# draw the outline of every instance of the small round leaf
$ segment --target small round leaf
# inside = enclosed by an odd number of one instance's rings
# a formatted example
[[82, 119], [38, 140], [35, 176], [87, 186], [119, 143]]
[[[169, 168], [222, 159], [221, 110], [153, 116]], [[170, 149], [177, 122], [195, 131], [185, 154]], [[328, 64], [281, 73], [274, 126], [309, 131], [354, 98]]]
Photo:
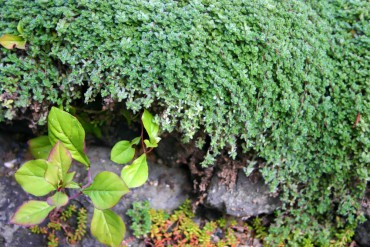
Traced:
[[120, 141], [115, 144], [111, 151], [111, 160], [116, 163], [120, 164], [124, 164], [127, 163], [132, 160], [135, 154], [135, 150], [132, 146], [132, 143], [128, 141], [124, 140], [122, 141]]
[[142, 154], [140, 157], [135, 160], [134, 160], [132, 164], [124, 167], [121, 171], [121, 176], [129, 188], [133, 188], [138, 187], [142, 185], [147, 181], [148, 177], [148, 165], [146, 159], [146, 154]]

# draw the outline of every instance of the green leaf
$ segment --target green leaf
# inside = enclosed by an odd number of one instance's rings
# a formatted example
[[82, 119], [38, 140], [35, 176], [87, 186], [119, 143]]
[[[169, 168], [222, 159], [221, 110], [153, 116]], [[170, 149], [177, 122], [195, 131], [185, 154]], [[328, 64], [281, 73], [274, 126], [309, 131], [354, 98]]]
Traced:
[[25, 203], [21, 206], [20, 206], [15, 214], [12, 218], [10, 222], [10, 223], [24, 226], [28, 226], [40, 224], [48, 215], [55, 207], [56, 206], [50, 206], [47, 202], [43, 201], [40, 201], [32, 200]]
[[65, 188], [76, 189], [80, 189], [81, 187], [79, 184], [73, 181], [69, 182], [66, 186], [65, 184]]
[[95, 207], [99, 209], [105, 209], [110, 208], [117, 204], [121, 197], [130, 191], [124, 182], [119, 176], [114, 173], [106, 171], [103, 171], [96, 176], [90, 186], [83, 190], [83, 193], [90, 197]]
[[148, 177], [148, 165], [146, 159], [146, 154], [142, 154], [140, 157], [135, 160], [134, 160], [132, 164], [124, 167], [121, 172], [121, 176], [129, 188], [133, 188], [138, 187], [142, 185], [147, 181]]
[[58, 174], [59, 173], [59, 169], [56, 165], [48, 163], [48, 166], [44, 176], [46, 181], [50, 184], [56, 189], [59, 188], [60, 182], [61, 180]]
[[71, 173], [67, 173], [65, 177], [65, 180], [63, 182], [66, 184], [72, 181], [76, 172], [69, 172]]
[[64, 178], [63, 183], [63, 187], [66, 188], [77, 189], [81, 188], [79, 184], [73, 181], [72, 181], [75, 174], [75, 172], [70, 172], [72, 173], [67, 173], [65, 177]]
[[24, 32], [23, 28], [23, 24], [22, 21], [19, 21], [17, 27], [18, 32], [22, 35], [23, 35], [23, 30]]
[[122, 141], [120, 141], [115, 144], [111, 151], [111, 160], [116, 163], [120, 164], [124, 164], [127, 163], [133, 159], [135, 154], [135, 149], [132, 147], [133, 143], [125, 140]]
[[100, 242], [106, 245], [113, 247], [119, 246], [123, 240], [126, 232], [125, 226], [123, 220], [116, 214], [111, 210], [108, 209], [104, 210], [100, 210], [95, 208], [91, 224], [91, 232], [94, 237]]
[[26, 44], [26, 40], [25, 40], [20, 36], [8, 34], [5, 34], [0, 37], [0, 44], [4, 47], [8, 49], [15, 49], [13, 48], [23, 49], [24, 51]]
[[47, 203], [51, 206], [55, 206], [59, 208], [60, 207], [67, 205], [67, 204], [69, 200], [68, 196], [65, 193], [61, 192], [57, 192], [52, 196], [47, 198]]
[[150, 143], [144, 141], [148, 148], [149, 147], [156, 147], [159, 145], [157, 145], [160, 140], [159, 136], [158, 138], [159, 126], [155, 123], [153, 121], [153, 116], [146, 110], [144, 110], [144, 112], [142, 116], [142, 120], [144, 127], [148, 134]]
[[50, 164], [57, 166], [58, 170], [58, 176], [60, 180], [65, 180], [65, 177], [67, 174], [72, 162], [72, 157], [70, 153], [67, 148], [66, 148], [62, 142], [58, 141], [54, 146], [50, 153], [48, 160]]
[[29, 193], [36, 196], [43, 196], [56, 189], [51, 184], [46, 181], [45, 177], [46, 170], [48, 169], [48, 165], [47, 161], [39, 159], [40, 160], [34, 160], [26, 162], [15, 174], [15, 178], [17, 182], [21, 185], [24, 190]]
[[140, 143], [141, 137], [137, 137], [135, 138], [131, 141], [131, 145], [138, 145]]
[[73, 158], [89, 167], [90, 162], [85, 153], [84, 154], [85, 140], [85, 132], [82, 126], [76, 118], [68, 113], [53, 106], [48, 117], [48, 124], [49, 138], [52, 145], [56, 144], [59, 139], [70, 152]]
[[28, 141], [29, 149], [34, 158], [39, 159], [47, 159], [52, 148], [52, 146], [51, 144], [48, 136], [41, 136], [36, 138], [35, 138]]
[[158, 144], [157, 143], [153, 143], [149, 140], [144, 140], [144, 142], [146, 146], [146, 148], [153, 148], [158, 147]]

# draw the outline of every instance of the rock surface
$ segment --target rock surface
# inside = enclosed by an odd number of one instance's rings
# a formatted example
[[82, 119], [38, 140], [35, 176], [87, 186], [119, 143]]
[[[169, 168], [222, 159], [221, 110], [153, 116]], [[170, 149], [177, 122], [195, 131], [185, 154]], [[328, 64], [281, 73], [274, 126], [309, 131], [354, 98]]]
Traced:
[[[168, 167], [162, 164], [154, 163], [148, 160], [149, 168], [149, 178], [146, 184], [138, 188], [131, 189], [129, 193], [125, 195], [115, 209], [125, 211], [131, 206], [132, 202], [144, 200], [148, 200], [154, 209], [162, 209], [170, 211], [176, 209], [188, 196], [191, 191], [191, 184], [186, 172], [183, 168]], [[110, 160], [110, 149], [103, 147], [92, 147], [87, 149], [87, 154], [91, 162], [91, 169], [92, 177], [102, 171], [110, 171], [120, 175], [123, 165], [116, 164]], [[79, 172], [79, 177], [83, 177], [83, 183], [87, 183], [86, 170], [79, 164], [78, 174]]]
[[367, 191], [367, 192], [362, 200], [362, 210], [366, 218], [365, 222], [361, 224], [359, 224], [356, 230], [354, 239], [360, 246], [365, 247], [370, 247], [370, 192], [369, 185]]
[[248, 217], [271, 213], [280, 205], [279, 199], [270, 196], [268, 188], [261, 179], [256, 182], [246, 176], [241, 169], [238, 173], [236, 184], [232, 189], [228, 189], [226, 185], [221, 184], [217, 176], [213, 177], [207, 192], [206, 205], [224, 212], [229, 215], [239, 217]]
[[354, 238], [358, 245], [359, 245], [362, 247], [370, 247], [370, 221], [368, 218], [367, 221], [361, 224], [359, 224], [356, 230], [356, 233]]
[[[47, 246], [47, 240], [41, 235], [32, 234], [29, 230], [15, 225], [9, 224], [9, 221], [18, 207], [24, 202], [31, 199], [36, 198], [24, 192], [14, 179], [14, 174], [17, 168], [17, 161], [23, 163], [31, 157], [22, 155], [27, 152], [24, 147], [16, 148], [12, 142], [13, 138], [5, 135], [0, 132], [0, 233], [0, 246], [11, 247], [38, 246]], [[178, 207], [188, 196], [191, 191], [191, 183], [186, 171], [178, 167], [168, 167], [162, 164], [153, 163], [149, 159], [149, 178], [147, 183], [141, 187], [133, 189], [127, 194], [123, 196], [119, 203], [112, 209], [122, 217], [126, 223], [127, 233], [125, 238], [130, 238], [129, 223], [126, 213], [134, 201], [149, 200], [152, 208], [170, 211]], [[87, 147], [87, 154], [91, 162], [92, 178], [99, 172], [105, 170], [112, 171], [119, 175], [123, 166], [115, 164], [110, 160], [110, 149], [105, 147]], [[73, 164], [71, 170], [76, 170], [76, 181], [87, 183], [87, 172], [83, 165], [79, 164]], [[91, 247], [105, 246], [96, 241], [90, 234], [88, 229], [88, 235], [76, 246]], [[88, 200], [88, 198], [82, 195], [76, 199], [87, 208], [89, 216], [87, 218], [91, 220], [93, 210], [92, 205]], [[14, 160], [14, 168], [4, 166], [5, 162]], [[132, 242], [129, 246], [140, 246], [139, 242]], [[61, 240], [60, 246], [69, 246], [65, 241]], [[20, 153], [22, 157], [17, 159]]]

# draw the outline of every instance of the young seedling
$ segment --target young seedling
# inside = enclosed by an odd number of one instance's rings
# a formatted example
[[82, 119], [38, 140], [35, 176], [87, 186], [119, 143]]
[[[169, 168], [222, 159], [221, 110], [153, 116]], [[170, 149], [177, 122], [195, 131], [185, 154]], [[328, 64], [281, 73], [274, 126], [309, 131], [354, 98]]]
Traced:
[[[94, 207], [94, 211], [90, 227], [92, 235], [100, 242], [109, 246], [119, 246], [123, 240], [125, 233], [125, 226], [122, 218], [111, 210], [119, 201], [123, 195], [129, 192], [129, 188], [141, 186], [148, 180], [148, 168], [146, 156], [153, 148], [157, 146], [160, 139], [158, 135], [158, 125], [153, 122], [153, 116], [145, 110], [142, 117], [142, 135], [131, 141], [120, 141], [112, 148], [111, 158], [115, 163], [124, 164], [129, 162], [135, 157], [135, 150], [133, 146], [142, 142], [144, 153], [127, 166], [123, 167], [120, 176], [112, 172], [106, 171], [98, 173], [92, 180], [90, 169], [90, 161], [85, 152], [85, 132], [81, 124], [76, 117], [60, 109], [53, 107], [48, 116], [48, 136], [37, 137], [29, 142], [31, 152], [37, 159], [26, 162], [15, 174], [15, 178], [25, 191], [35, 196], [48, 196], [46, 200], [30, 200], [19, 207], [12, 218], [10, 223], [26, 226], [33, 226], [42, 223], [48, 215], [52, 222], [61, 210], [65, 206], [72, 200], [83, 194], [90, 198]], [[69, 172], [73, 159], [85, 165], [88, 170], [89, 182], [83, 186], [73, 181], [76, 172]], [[71, 196], [66, 193], [66, 189], [73, 189], [78, 191]], [[150, 139], [144, 141], [144, 127]]]

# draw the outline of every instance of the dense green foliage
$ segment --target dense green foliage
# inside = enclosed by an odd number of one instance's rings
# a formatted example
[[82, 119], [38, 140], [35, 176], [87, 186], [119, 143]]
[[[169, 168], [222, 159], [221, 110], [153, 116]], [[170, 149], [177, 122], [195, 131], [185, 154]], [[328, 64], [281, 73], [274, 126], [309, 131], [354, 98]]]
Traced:
[[[185, 140], [191, 140], [199, 130], [212, 138], [204, 164], [211, 164], [220, 150], [227, 148], [232, 158], [239, 152], [255, 151], [268, 162], [261, 170], [272, 191], [281, 190], [284, 203], [275, 228], [271, 228], [271, 241], [290, 239], [297, 243], [307, 238], [323, 246], [333, 236], [332, 227], [354, 223], [357, 216], [358, 204], [368, 177], [370, 138], [370, 80], [369, 71], [370, 31], [369, 18], [370, 2], [363, 0], [302, 1], [242, 0], [149, 0], [82, 1], [65, 0], [43, 1], [0, 0], [0, 34], [17, 34], [17, 26], [20, 20], [23, 26], [23, 35], [29, 46], [27, 52], [0, 49], [0, 120], [20, 117], [26, 108], [37, 111], [50, 104], [68, 104], [81, 97], [85, 102], [93, 102], [97, 95], [116, 101], [124, 101], [127, 107], [135, 112], [154, 104], [163, 109], [160, 116], [163, 130], [178, 129], [183, 132]], [[360, 120], [354, 125], [358, 115]]]

